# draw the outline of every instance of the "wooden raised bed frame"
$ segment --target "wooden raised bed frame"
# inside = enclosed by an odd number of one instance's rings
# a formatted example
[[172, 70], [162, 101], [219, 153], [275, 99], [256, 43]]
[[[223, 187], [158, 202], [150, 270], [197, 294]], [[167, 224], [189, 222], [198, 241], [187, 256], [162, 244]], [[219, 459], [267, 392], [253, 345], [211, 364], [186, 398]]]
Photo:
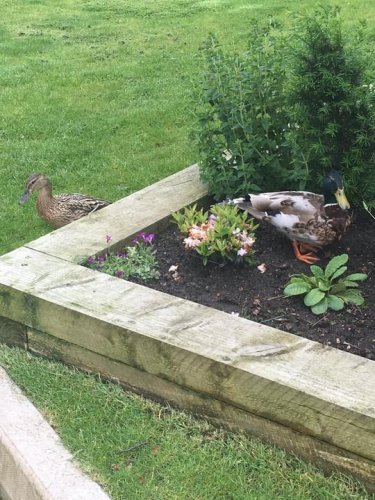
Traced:
[[233, 429], [240, 429], [283, 448], [328, 470], [336, 469], [351, 473], [362, 481], [370, 491], [375, 491], [375, 362], [269, 327], [82, 267], [79, 262], [91, 255], [103, 252], [106, 234], [112, 234], [111, 248], [119, 248], [141, 230], [156, 230], [167, 224], [171, 212], [203, 199], [207, 193], [199, 178], [198, 169], [195, 165], [125, 198], [98, 212], [38, 239], [0, 258], [0, 340], [9, 344], [25, 346], [29, 351], [53, 358], [111, 378], [136, 391], [171, 403]]

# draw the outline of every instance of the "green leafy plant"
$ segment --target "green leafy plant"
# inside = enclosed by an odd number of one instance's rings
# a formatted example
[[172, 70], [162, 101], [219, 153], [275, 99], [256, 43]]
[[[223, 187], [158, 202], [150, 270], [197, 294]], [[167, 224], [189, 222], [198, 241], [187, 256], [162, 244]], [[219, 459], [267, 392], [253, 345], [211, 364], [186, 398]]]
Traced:
[[339, 7], [323, 6], [297, 18], [291, 28], [283, 30], [273, 18], [265, 27], [254, 21], [247, 51], [239, 54], [224, 52], [215, 36], [211, 35], [203, 48], [204, 72], [197, 100], [197, 123], [195, 133], [198, 146], [201, 177], [216, 200], [251, 192], [304, 189], [320, 192], [322, 180], [329, 170], [334, 168], [342, 172], [347, 193], [352, 204], [360, 207], [364, 198], [371, 208], [375, 208], [375, 94], [373, 80], [373, 52], [369, 30], [364, 22], [351, 31], [343, 28]]
[[211, 35], [203, 48], [205, 67], [202, 85], [198, 94], [198, 104], [197, 108], [198, 124], [195, 135], [200, 153], [200, 166], [202, 180], [208, 184], [211, 194], [217, 199], [222, 199], [226, 196], [234, 196], [252, 191], [269, 190], [274, 187], [274, 178], [279, 179], [279, 187], [287, 186], [288, 171], [290, 163], [289, 149], [285, 141], [285, 129], [288, 122], [283, 94], [286, 55], [284, 49], [285, 41], [281, 31], [273, 20], [266, 26], [260, 26], [256, 20], [252, 24], [248, 50], [243, 54], [227, 54], [223, 52], [215, 36]]
[[185, 249], [195, 251], [202, 259], [205, 266], [209, 259], [215, 260], [228, 261], [236, 263], [252, 263], [254, 250], [253, 245], [255, 241], [255, 231], [258, 226], [249, 217], [247, 213], [239, 210], [235, 205], [213, 205], [210, 209], [210, 214], [202, 209], [198, 210], [195, 205], [180, 212], [173, 213], [172, 216], [181, 233], [186, 236], [184, 240]]
[[290, 122], [295, 125], [288, 130], [287, 140], [292, 149], [293, 175], [300, 183], [300, 189], [306, 186], [312, 190], [320, 189], [322, 179], [332, 167], [342, 172], [349, 198], [354, 205], [360, 206], [363, 199], [369, 200], [371, 206], [375, 205], [375, 171], [373, 167], [375, 159], [375, 94], [370, 80], [374, 76], [367, 72], [372, 62], [369, 55], [373, 58], [373, 51], [370, 44], [366, 42], [367, 33], [365, 22], [358, 26], [352, 31], [344, 30], [339, 6], [319, 6], [312, 13], [298, 17], [291, 38], [292, 52], [291, 78], [289, 79], [287, 92], [289, 103]]
[[[85, 263], [86, 267], [97, 270], [101, 272], [124, 279], [132, 277], [137, 278], [143, 281], [147, 281], [159, 278], [158, 263], [155, 254], [153, 243], [155, 235], [151, 233], [140, 232], [133, 240], [133, 245], [127, 246], [124, 250], [114, 253], [108, 250], [104, 255], [96, 256], [90, 256]], [[112, 240], [111, 236], [107, 234], [106, 238], [107, 244]]]
[[190, 229], [194, 226], [200, 226], [208, 222], [208, 213], [202, 209], [198, 210], [196, 204], [189, 207], [185, 207], [183, 211], [177, 212], [172, 213], [172, 217], [174, 221], [178, 226], [179, 230], [182, 234], [188, 234]]
[[285, 287], [284, 292], [285, 296], [291, 296], [304, 295], [304, 304], [309, 307], [314, 314], [323, 314], [329, 309], [336, 311], [343, 309], [346, 305], [351, 303], [359, 306], [364, 303], [364, 299], [360, 291], [356, 289], [358, 285], [357, 281], [362, 281], [366, 279], [367, 275], [363, 273], [357, 273], [342, 277], [347, 269], [348, 254], [342, 254], [331, 259], [324, 270], [319, 266], [315, 265], [309, 266], [313, 276], [302, 274], [293, 276]]

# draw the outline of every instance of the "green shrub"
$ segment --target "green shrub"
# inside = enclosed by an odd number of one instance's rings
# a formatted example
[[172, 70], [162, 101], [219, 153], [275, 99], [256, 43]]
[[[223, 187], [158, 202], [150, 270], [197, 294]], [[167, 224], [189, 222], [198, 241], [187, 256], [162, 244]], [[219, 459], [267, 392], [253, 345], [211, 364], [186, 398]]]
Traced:
[[280, 31], [271, 22], [264, 30], [254, 22], [248, 49], [244, 54], [225, 54], [221, 49], [215, 36], [211, 35], [203, 48], [205, 60], [205, 70], [203, 86], [199, 96], [198, 114], [199, 124], [196, 134], [200, 155], [201, 176], [203, 181], [207, 183], [211, 194], [217, 199], [253, 191], [272, 189], [277, 177], [280, 187], [286, 185], [290, 160], [289, 149], [284, 138], [287, 119], [282, 89], [285, 76], [285, 64], [282, 56], [285, 43]]
[[319, 7], [311, 15], [301, 16], [294, 29], [293, 43], [295, 47], [292, 53], [294, 59], [288, 93], [291, 122], [299, 125], [288, 132], [288, 140], [293, 151], [294, 179], [305, 179], [304, 187], [314, 190], [320, 189], [322, 179], [332, 167], [342, 172], [349, 197], [354, 205], [360, 206], [363, 199], [368, 200], [372, 207], [375, 203], [375, 94], [372, 87], [366, 79], [366, 70], [369, 62], [363, 53], [365, 29], [356, 29], [356, 39], [343, 29], [338, 7]]
[[349, 259], [347, 253], [331, 258], [324, 271], [320, 266], [312, 265], [310, 269], [313, 275], [309, 276], [302, 274], [296, 275], [291, 278], [284, 290], [284, 295], [289, 296], [304, 295], [304, 304], [309, 307], [314, 314], [323, 314], [329, 309], [338, 311], [344, 308], [346, 304], [362, 305], [364, 301], [363, 297], [360, 291], [355, 289], [359, 286], [357, 282], [367, 279], [367, 275], [363, 273], [356, 273], [337, 279], [344, 274], [347, 269], [345, 265]]
[[197, 210], [196, 205], [189, 208], [185, 208], [184, 211], [173, 213], [172, 216], [182, 234], [186, 236], [184, 240], [184, 245], [187, 250], [194, 251], [202, 258], [204, 266], [207, 264], [209, 259], [214, 260], [219, 260], [223, 262], [233, 262], [237, 264], [244, 263], [253, 263], [253, 245], [255, 241], [255, 231], [258, 226], [249, 217], [247, 213], [239, 210], [235, 205], [215, 205], [210, 208], [210, 214], [202, 210]]
[[248, 51], [240, 55], [223, 53], [215, 37], [211, 35], [203, 49], [205, 60], [205, 72], [199, 98], [196, 136], [200, 153], [201, 178], [208, 186], [210, 192], [217, 200], [250, 192], [305, 189], [320, 192], [322, 179], [333, 168], [342, 171], [350, 201], [360, 207], [365, 199], [371, 209], [375, 204], [375, 95], [371, 71], [370, 58], [365, 56], [368, 47], [364, 23], [355, 32], [355, 38], [343, 30], [338, 8], [322, 7], [312, 13], [300, 17], [292, 29], [284, 32], [272, 21], [263, 29], [255, 22], [251, 32]]

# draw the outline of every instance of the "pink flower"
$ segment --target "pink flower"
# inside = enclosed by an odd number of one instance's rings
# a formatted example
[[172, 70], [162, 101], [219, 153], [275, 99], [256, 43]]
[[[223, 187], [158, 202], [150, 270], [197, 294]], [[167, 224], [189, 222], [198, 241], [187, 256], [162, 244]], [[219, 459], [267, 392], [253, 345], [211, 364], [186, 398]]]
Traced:
[[194, 238], [200, 238], [202, 232], [200, 228], [196, 226], [192, 226], [189, 231], [189, 235]]
[[112, 240], [112, 236], [108, 234], [106, 236], [106, 242], [108, 243]]
[[237, 251], [237, 255], [242, 257], [243, 256], [247, 254], [248, 253], [246, 249], [242, 248], [241, 248]]
[[195, 248], [200, 245], [201, 241], [199, 239], [195, 239], [190, 237], [184, 239], [184, 243], [186, 248]]
[[250, 237], [244, 232], [243, 232], [240, 234], [240, 238], [242, 242], [243, 242], [245, 246], [252, 247], [255, 242], [255, 239], [251, 237]]

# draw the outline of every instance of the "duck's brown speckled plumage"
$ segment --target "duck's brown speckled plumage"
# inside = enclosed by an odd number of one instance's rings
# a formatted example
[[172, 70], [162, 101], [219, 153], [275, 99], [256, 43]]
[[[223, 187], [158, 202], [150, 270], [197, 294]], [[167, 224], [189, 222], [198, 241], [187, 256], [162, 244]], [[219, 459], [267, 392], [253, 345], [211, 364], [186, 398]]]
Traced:
[[46, 176], [42, 174], [33, 174], [26, 180], [25, 190], [20, 200], [21, 204], [25, 203], [33, 192], [39, 192], [36, 204], [39, 216], [55, 228], [61, 227], [107, 206], [111, 203], [102, 199], [77, 193], [52, 195], [52, 185], [50, 179]]
[[280, 192], [276, 193], [263, 193], [259, 195], [249, 195], [249, 201], [236, 200], [236, 204], [242, 209], [247, 211], [256, 218], [270, 223], [290, 239], [322, 246], [329, 244], [343, 236], [349, 227], [351, 220], [349, 213], [336, 205], [324, 205], [324, 195], [306, 192]]
[[[324, 195], [301, 191], [288, 191], [254, 194], [250, 194], [245, 198], [239, 198], [233, 201], [240, 208], [247, 211], [255, 218], [269, 222], [278, 230], [294, 242], [311, 245], [318, 248], [329, 244], [342, 238], [348, 229], [352, 219], [351, 215], [347, 209], [349, 205], [344, 194], [342, 184], [333, 194], [337, 194], [345, 200], [343, 204], [346, 209], [342, 209], [338, 204], [326, 204]], [[335, 176], [340, 179], [339, 174], [335, 172]]]

